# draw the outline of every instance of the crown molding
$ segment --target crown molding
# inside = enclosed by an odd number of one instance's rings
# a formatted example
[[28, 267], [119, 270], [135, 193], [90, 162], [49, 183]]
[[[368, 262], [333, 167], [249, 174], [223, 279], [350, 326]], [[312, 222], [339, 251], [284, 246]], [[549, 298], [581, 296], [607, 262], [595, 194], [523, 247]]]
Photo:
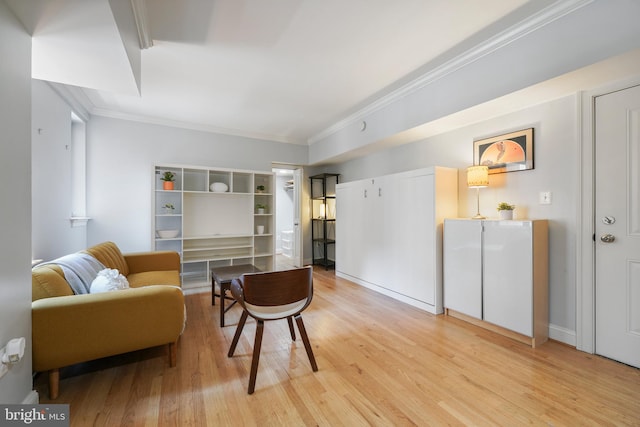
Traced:
[[379, 98], [365, 107], [339, 121], [308, 139], [307, 144], [311, 145], [322, 140], [354, 123], [361, 123], [370, 114], [391, 104], [480, 59], [553, 22], [558, 19], [579, 9], [593, 2], [595, 0], [561, 0], [503, 31], [437, 67], [386, 95]]
[[278, 136], [270, 135], [254, 132], [248, 132], [239, 130], [180, 121], [120, 112], [108, 109], [96, 107], [87, 96], [82, 88], [48, 81], [45, 81], [71, 108], [83, 121], [88, 122], [91, 116], [99, 116], [143, 123], [200, 131], [225, 135], [292, 144], [299, 145], [306, 145], [305, 141], [293, 139], [285, 136]]
[[239, 130], [180, 121], [132, 114], [96, 107], [87, 96], [82, 88], [48, 81], [45, 81], [71, 108], [83, 121], [88, 122], [91, 116], [99, 116], [143, 123], [159, 125], [226, 135], [262, 140], [300, 145], [306, 145], [306, 142], [294, 139], [284, 136], [278, 136], [270, 135], [254, 132], [248, 132]]
[[87, 122], [90, 118], [93, 105], [87, 96], [79, 87], [66, 85], [64, 84], [48, 81], [43, 81], [46, 83], [67, 103], [75, 114], [83, 121]]
[[250, 132], [201, 124], [140, 115], [124, 113], [102, 108], [95, 107], [91, 109], [91, 115], [144, 123], [193, 130], [230, 136], [235, 136], [268, 141], [285, 143], [299, 145], [307, 145], [304, 141], [295, 140], [284, 136], [278, 136], [270, 135], [254, 132]]
[[147, 15], [146, 0], [131, 0], [132, 10], [133, 8], [133, 14], [138, 34], [141, 49], [145, 49], [149, 48], [153, 46], [153, 40], [151, 36], [149, 27], [148, 22]]

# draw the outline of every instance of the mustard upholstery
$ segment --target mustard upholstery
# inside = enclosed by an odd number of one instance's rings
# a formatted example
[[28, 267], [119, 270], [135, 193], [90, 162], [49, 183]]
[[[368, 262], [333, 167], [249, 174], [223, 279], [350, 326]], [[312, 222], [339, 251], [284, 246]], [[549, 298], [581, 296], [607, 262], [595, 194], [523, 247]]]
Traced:
[[111, 242], [104, 242], [104, 243], [88, 248], [85, 252], [90, 254], [108, 268], [116, 269], [126, 277], [129, 273], [128, 265], [122, 253], [115, 243]]
[[[105, 242], [84, 251], [95, 257], [108, 268], [115, 268], [127, 276], [131, 289], [101, 293], [74, 295], [60, 267], [52, 264], [32, 268], [32, 320], [33, 370], [38, 372], [55, 370], [72, 364], [165, 344], [175, 345], [184, 327], [184, 301], [180, 279], [180, 261], [178, 253], [167, 251], [123, 254], [113, 242]], [[57, 395], [57, 388], [53, 394], [50, 386], [50, 394]]]

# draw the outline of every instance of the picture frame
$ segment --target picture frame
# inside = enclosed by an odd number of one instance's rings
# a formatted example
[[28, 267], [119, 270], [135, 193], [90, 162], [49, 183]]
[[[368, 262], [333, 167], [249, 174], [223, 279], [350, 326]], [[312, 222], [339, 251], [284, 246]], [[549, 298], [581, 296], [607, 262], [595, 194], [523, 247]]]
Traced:
[[492, 137], [476, 140], [474, 142], [474, 165], [486, 165], [489, 169], [489, 174], [501, 173], [534, 169], [533, 141], [533, 128], [525, 129]]

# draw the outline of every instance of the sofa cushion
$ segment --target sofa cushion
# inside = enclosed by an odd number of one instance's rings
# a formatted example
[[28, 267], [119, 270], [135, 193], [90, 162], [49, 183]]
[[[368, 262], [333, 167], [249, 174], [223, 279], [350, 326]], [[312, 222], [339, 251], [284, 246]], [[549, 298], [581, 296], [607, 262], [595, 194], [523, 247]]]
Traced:
[[45, 298], [73, 295], [73, 291], [66, 280], [60, 267], [55, 265], [36, 266], [32, 270], [32, 301], [34, 301]]
[[153, 285], [164, 285], [181, 286], [180, 275], [178, 271], [150, 271], [148, 272], [132, 273], [126, 277], [131, 288]]
[[106, 268], [116, 269], [125, 276], [129, 276], [129, 270], [128, 265], [123, 255], [117, 245], [112, 242], [104, 242], [89, 248], [85, 251], [100, 261]]

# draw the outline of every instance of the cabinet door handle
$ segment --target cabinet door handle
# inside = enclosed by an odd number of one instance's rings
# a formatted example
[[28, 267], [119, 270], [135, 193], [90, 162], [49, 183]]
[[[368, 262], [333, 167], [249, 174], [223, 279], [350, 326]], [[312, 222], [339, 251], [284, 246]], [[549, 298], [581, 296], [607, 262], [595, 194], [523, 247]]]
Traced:
[[381, 197], [382, 196], [381, 192], [381, 188], [379, 188], [378, 191], [378, 196]]
[[364, 193], [364, 198], [367, 198], [367, 191], [365, 188]]

